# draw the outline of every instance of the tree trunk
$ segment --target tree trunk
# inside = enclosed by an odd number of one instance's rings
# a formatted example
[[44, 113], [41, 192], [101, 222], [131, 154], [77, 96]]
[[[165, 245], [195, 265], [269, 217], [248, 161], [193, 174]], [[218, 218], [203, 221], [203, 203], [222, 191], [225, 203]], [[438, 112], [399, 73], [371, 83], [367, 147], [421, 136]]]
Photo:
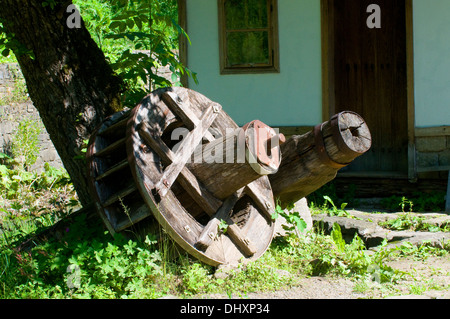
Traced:
[[27, 84], [29, 94], [64, 165], [72, 179], [82, 205], [86, 206], [92, 201], [88, 191], [86, 162], [80, 158], [82, 154], [83, 141], [88, 139], [95, 127], [109, 115], [120, 109], [120, 94], [123, 89], [123, 82], [113, 72], [107, 62], [103, 53], [92, 39], [83, 22], [80, 28], [68, 28], [67, 21], [72, 12], [65, 12], [72, 1], [56, 0], [53, 9], [50, 5], [43, 7], [41, 0], [0, 0], [0, 21], [8, 33], [13, 34], [16, 41], [34, 53], [34, 59], [27, 54], [21, 54], [16, 50], [16, 56]]

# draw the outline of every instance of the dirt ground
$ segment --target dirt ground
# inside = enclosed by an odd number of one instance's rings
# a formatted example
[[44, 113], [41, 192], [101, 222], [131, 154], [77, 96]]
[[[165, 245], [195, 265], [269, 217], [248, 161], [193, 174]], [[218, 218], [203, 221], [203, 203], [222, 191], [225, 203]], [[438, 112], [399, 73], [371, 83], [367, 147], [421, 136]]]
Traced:
[[[371, 282], [355, 282], [345, 278], [323, 277], [308, 277], [299, 280], [299, 283], [287, 290], [283, 290], [272, 292], [252, 293], [242, 296], [232, 294], [232, 298], [267, 299], [380, 299], [388, 298], [395, 299], [450, 299], [450, 255], [442, 257], [431, 256], [423, 260], [416, 260], [412, 257], [405, 257], [397, 258], [387, 262], [387, 265], [406, 274], [401, 280], [394, 284], [380, 284], [375, 281]], [[362, 217], [381, 218], [387, 218], [389, 214], [383, 214], [364, 216], [364, 212], [352, 210], [352, 214]], [[226, 295], [212, 295], [205, 298], [230, 298]], [[442, 216], [438, 216], [435, 218], [442, 218]], [[434, 236], [431, 232], [429, 236]], [[421, 240], [426, 240], [426, 238], [421, 238]]]
[[[417, 261], [410, 258], [402, 258], [388, 263], [393, 269], [397, 269], [409, 273], [404, 279], [395, 284], [378, 284], [377, 282], [363, 283], [357, 283], [348, 279], [343, 278], [323, 277], [310, 277], [301, 279], [297, 285], [287, 290], [283, 290], [271, 292], [251, 293], [244, 295], [231, 295], [233, 299], [320, 299], [382, 299], [386, 298], [393, 299], [450, 299], [450, 256], [444, 257], [430, 257], [425, 261]], [[208, 299], [227, 299], [231, 297], [225, 294], [221, 295], [216, 294], [200, 297]]]

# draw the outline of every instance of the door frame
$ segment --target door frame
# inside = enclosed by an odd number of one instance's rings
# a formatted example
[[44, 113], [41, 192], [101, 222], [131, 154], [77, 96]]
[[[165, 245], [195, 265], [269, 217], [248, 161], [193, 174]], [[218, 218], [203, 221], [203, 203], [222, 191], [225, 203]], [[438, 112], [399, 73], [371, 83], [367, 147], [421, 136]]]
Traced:
[[[327, 121], [335, 112], [334, 78], [334, 16], [331, 7], [332, 0], [321, 0], [321, 34], [322, 56], [322, 120]], [[407, 116], [408, 138], [408, 179], [411, 181], [417, 181], [417, 173], [415, 159], [415, 113], [414, 90], [414, 57], [413, 34], [413, 7], [412, 0], [405, 0], [406, 22], [406, 60], [407, 94]]]

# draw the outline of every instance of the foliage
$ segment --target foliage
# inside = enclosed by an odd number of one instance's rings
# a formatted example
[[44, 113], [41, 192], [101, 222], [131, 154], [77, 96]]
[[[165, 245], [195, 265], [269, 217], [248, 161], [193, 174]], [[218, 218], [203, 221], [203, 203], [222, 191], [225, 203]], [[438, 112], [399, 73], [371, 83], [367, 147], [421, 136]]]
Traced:
[[399, 209], [399, 205], [404, 213], [407, 208], [411, 212], [416, 212], [431, 211], [435, 212], [439, 211], [443, 211], [445, 206], [445, 193], [443, 192], [426, 193], [420, 192], [414, 192], [408, 199], [404, 196], [393, 196], [385, 198], [382, 201], [383, 206], [388, 209], [395, 211]]
[[[0, 105], [8, 105], [14, 103], [23, 103], [27, 101], [28, 100], [28, 96], [27, 89], [25, 83], [25, 82], [22, 78], [17, 75], [12, 74], [15, 78], [14, 84], [10, 93], [6, 94], [2, 97], [0, 97]], [[13, 72], [15, 71], [11, 70], [9, 70]], [[0, 62], [1, 64], [1, 59]]]
[[[425, 196], [419, 194], [412, 201], [404, 196], [399, 199], [396, 195], [383, 200], [385, 205], [394, 208], [400, 206], [402, 213], [396, 218], [379, 223], [380, 226], [393, 230], [429, 231], [430, 232], [449, 231], [449, 225], [445, 224], [441, 226], [426, 223], [426, 218], [413, 213], [417, 211], [417, 206], [420, 206], [420, 211], [424, 211], [426, 207], [432, 210], [441, 211], [444, 203], [443, 199], [445, 195], [439, 193]], [[418, 202], [418, 205], [414, 204]]]
[[295, 206], [292, 204], [287, 207], [284, 211], [278, 203], [277, 203], [274, 214], [272, 215], [272, 219], [276, 220], [280, 216], [286, 220], [288, 225], [283, 225], [283, 228], [290, 233], [296, 233], [299, 237], [306, 230], [307, 226], [306, 222], [304, 221], [299, 212], [292, 211]]
[[326, 196], [323, 196], [324, 201], [322, 205], [321, 206], [317, 206], [313, 203], [311, 203], [310, 207], [312, 214], [319, 214], [324, 213], [330, 216], [346, 217], [349, 218], [358, 219], [358, 218], [352, 215], [345, 210], [347, 206], [346, 202], [341, 203], [340, 207], [338, 208], [333, 200], [329, 196], [325, 195]]
[[29, 169], [36, 161], [39, 154], [40, 148], [40, 142], [39, 137], [42, 131], [42, 127], [38, 121], [30, 118], [25, 118], [20, 121], [12, 141], [12, 153], [16, 159], [20, 160], [22, 165], [25, 169]]
[[[126, 83], [127, 89], [123, 98], [125, 106], [133, 107], [149, 92], [159, 87], [177, 85], [181, 85], [179, 81], [180, 77], [185, 74], [197, 81], [196, 74], [181, 64], [178, 54], [178, 35], [184, 36], [189, 40], [188, 35], [177, 22], [177, 0], [144, 1], [128, 0], [90, 0], [86, 1], [74, 0], [74, 4], [78, 6], [86, 26], [93, 38], [104, 53], [112, 68]], [[1, 56], [0, 63], [11, 62], [16, 62], [12, 53], [17, 56], [26, 54], [34, 59], [34, 54], [15, 39], [13, 34], [6, 33], [0, 21], [0, 50]], [[168, 67], [173, 74], [171, 81], [157, 75], [157, 68]], [[43, 1], [42, 6], [49, 6], [53, 11], [58, 1]]]
[[[113, 69], [126, 83], [128, 87], [125, 97], [125, 105], [132, 107], [138, 103], [147, 93], [159, 87], [172, 86], [171, 80], [175, 85], [180, 85], [179, 80], [182, 75], [186, 74], [196, 80], [196, 75], [180, 63], [177, 51], [178, 47], [178, 34], [188, 37], [186, 33], [177, 23], [177, 0], [151, 1], [109, 0], [91, 0], [89, 1], [74, 1], [80, 8], [88, 29], [110, 62]], [[156, 70], [162, 67], [168, 67], [173, 74], [170, 81], [158, 75]]]
[[31, 56], [29, 57], [34, 58], [34, 55], [32, 51], [28, 49], [21, 43], [17, 39], [14, 34], [8, 33], [5, 29], [1, 20], [0, 23], [0, 63], [13, 63], [17, 62], [16, 56], [20, 56], [25, 54]]
[[331, 181], [312, 193], [307, 196], [308, 202], [313, 209], [322, 207], [331, 203], [324, 197], [329, 197], [336, 206], [347, 205], [359, 205], [359, 200], [355, 198], [356, 188], [356, 184], [350, 184], [346, 187], [345, 191], [341, 191], [339, 197], [336, 187], [335, 181]]
[[387, 221], [381, 222], [380, 221], [379, 225], [387, 229], [400, 231], [402, 230], [419, 231], [438, 232], [442, 231], [446, 232], [450, 231], [450, 226], [447, 224], [441, 225], [443, 226], [434, 225], [427, 223], [425, 217], [418, 216], [410, 212], [408, 213], [402, 214], [397, 218], [391, 219]]
[[43, 172], [29, 172], [17, 167], [11, 166], [14, 161], [5, 154], [0, 153], [0, 160], [5, 164], [0, 164], [0, 232], [2, 236], [0, 239], [0, 244], [10, 244], [23, 240], [30, 234], [35, 232], [44, 227], [50, 226], [63, 217], [79, 204], [67, 173], [64, 169], [57, 169], [45, 164]]
[[[66, 173], [49, 167], [40, 175], [2, 165], [2, 177], [22, 174], [26, 177], [18, 184], [17, 191], [7, 198], [8, 188], [2, 184], [2, 202], [0, 214], [0, 298], [156, 298], [169, 294], [185, 297], [197, 296], [209, 293], [225, 293], [229, 296], [245, 297], [251, 292], [286, 289], [296, 284], [302, 277], [315, 275], [342, 276], [358, 281], [360, 289], [371, 283], [390, 285], [404, 278], [408, 274], [397, 271], [386, 265], [386, 261], [394, 256], [412, 256], [419, 259], [431, 256], [445, 256], [448, 251], [423, 245], [418, 247], [406, 243], [396, 249], [388, 249], [386, 241], [374, 252], [367, 251], [362, 240], [356, 235], [348, 245], [344, 240], [339, 226], [335, 224], [329, 236], [316, 229], [304, 231], [304, 222], [291, 206], [284, 212], [278, 205], [276, 213], [287, 220], [288, 236], [274, 239], [267, 252], [256, 261], [240, 264], [238, 268], [229, 272], [227, 277], [218, 278], [214, 276], [214, 268], [192, 259], [184, 253], [176, 253], [176, 246], [163, 231], [152, 236], [148, 235], [142, 240], [126, 238], [122, 235], [110, 236], [100, 224], [88, 226], [86, 215], [75, 216], [60, 236], [35, 242], [29, 250], [16, 245], [43, 228], [52, 225], [68, 212], [61, 211], [70, 207], [68, 200], [52, 205], [42, 205], [44, 199], [39, 194], [46, 189], [59, 196], [69, 184]], [[34, 201], [26, 202], [25, 197], [27, 193], [33, 193]], [[42, 204], [35, 204], [38, 199]], [[9, 159], [2, 155], [4, 161]]]

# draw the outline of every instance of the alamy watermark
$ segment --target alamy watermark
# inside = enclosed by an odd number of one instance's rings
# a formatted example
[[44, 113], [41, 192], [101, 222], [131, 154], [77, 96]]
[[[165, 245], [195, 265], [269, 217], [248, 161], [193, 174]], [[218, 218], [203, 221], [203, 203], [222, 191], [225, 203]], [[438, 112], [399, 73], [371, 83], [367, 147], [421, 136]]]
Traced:
[[[381, 28], [381, 9], [379, 5], [375, 4], [370, 4], [367, 8], [366, 12], [370, 14], [366, 21], [367, 27], [371, 29], [377, 28], [377, 29]], [[70, 14], [66, 21], [67, 27], [71, 29], [77, 28], [81, 28], [81, 15], [79, 10], [74, 4], [70, 4], [65, 11]]]
[[67, 27], [71, 29], [77, 28], [81, 28], [81, 15], [79, 10], [74, 4], [70, 4], [67, 8], [66, 11], [67, 13], [71, 13], [70, 14], [67, 19], [66, 22]]
[[243, 163], [247, 162], [251, 164], [261, 162], [269, 163], [278, 154], [274, 153], [279, 151], [279, 129], [268, 127], [255, 128], [251, 127], [245, 130], [241, 128], [227, 128], [224, 135], [215, 129], [210, 129], [213, 133], [215, 140], [205, 145], [200, 143], [199, 145], [186, 145], [186, 137], [191, 131], [182, 127], [174, 129], [171, 134], [171, 140], [177, 143], [173, 146], [172, 151], [177, 154], [181, 147], [186, 148], [195, 149], [188, 163], [231, 163]]
[[377, 28], [377, 29], [381, 28], [381, 9], [379, 5], [375, 4], [370, 4], [367, 8], [366, 13], [371, 13], [367, 19], [366, 22], [368, 28], [372, 29]]
[[81, 270], [79, 266], [75, 264], [71, 264], [67, 267], [66, 272], [71, 274], [67, 277], [66, 283], [67, 287], [71, 289], [76, 288], [78, 288], [77, 289], [81, 287]]

